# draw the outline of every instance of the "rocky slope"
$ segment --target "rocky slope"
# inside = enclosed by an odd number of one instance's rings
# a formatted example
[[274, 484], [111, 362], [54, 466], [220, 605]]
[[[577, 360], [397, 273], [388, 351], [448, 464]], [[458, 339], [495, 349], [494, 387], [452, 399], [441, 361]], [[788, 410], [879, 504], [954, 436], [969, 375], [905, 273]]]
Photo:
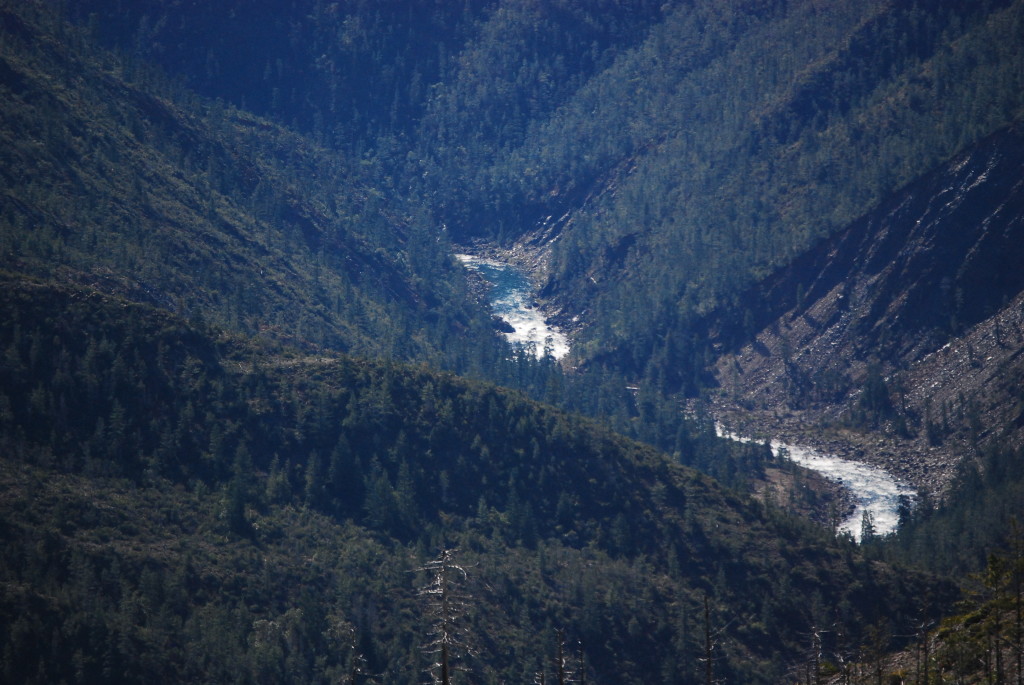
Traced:
[[[715, 370], [721, 388], [716, 401], [721, 415], [759, 430], [811, 441], [886, 467], [925, 489], [940, 492], [948, 483], [962, 458], [976, 453], [990, 438], [1016, 444], [1022, 440], [1021, 379], [1024, 374], [1024, 269], [1024, 133], [1018, 125], [998, 133], [895, 194], [870, 213], [745, 293], [745, 304], [755, 315], [755, 339], [719, 360]], [[715, 329], [725, 339], [724, 324]]]

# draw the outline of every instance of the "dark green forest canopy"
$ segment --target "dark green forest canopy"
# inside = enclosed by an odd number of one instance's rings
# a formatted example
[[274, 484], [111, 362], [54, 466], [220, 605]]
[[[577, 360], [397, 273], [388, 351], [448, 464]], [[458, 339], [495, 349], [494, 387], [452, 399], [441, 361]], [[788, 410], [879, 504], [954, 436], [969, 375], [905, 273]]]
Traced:
[[544, 295], [570, 316], [583, 314], [576, 355], [696, 393], [695, 371], [704, 358], [687, 340], [694, 316], [711, 308], [736, 306], [736, 295], [758, 277], [869, 210], [887, 194], [1021, 115], [1022, 3], [1008, 0], [978, 2], [746, 1], [611, 2], [311, 3], [284, 13], [264, 2], [187, 6], [153, 0], [133, 4], [86, 0], [74, 4], [73, 15], [136, 59], [154, 61], [199, 91], [260, 112], [311, 134], [328, 147], [352, 152], [377, 173], [377, 182], [430, 233], [445, 225], [457, 239], [515, 240], [539, 230], [553, 242]]
[[[737, 489], [765, 471], [767, 448], [716, 441], [705, 415], [684, 421], [678, 394], [706, 391], [715, 350], [699, 326], [708, 312], [731, 319], [736, 338], [751, 335], [738, 293], [959, 151], [1021, 117], [1024, 2], [745, 2], [230, 2], [0, 2], [0, 542], [1, 679], [12, 682], [103, 681], [423, 682], [425, 622], [415, 570], [445, 547], [458, 547], [476, 599], [466, 619], [481, 681], [525, 682], [551, 667], [558, 629], [583, 645], [588, 682], [689, 683], [705, 678], [703, 629], [714, 629], [714, 673], [730, 682], [778, 682], [804, 667], [817, 627], [837, 626], [826, 652], [841, 660], [890, 647], [869, 634], [913, 635], [954, 601], [949, 585], [879, 561], [901, 558], [956, 574], [982, 567], [1006, 513], [1020, 507], [1020, 451], [986, 446], [982, 472], [966, 468], [944, 511], [914, 518], [910, 536], [861, 549], [685, 468], [696, 465]], [[549, 249], [540, 297], [578, 322], [573, 372], [504, 345], [451, 257], [454, 241], [502, 243], [531, 239]], [[522, 389], [560, 409], [497, 386], [440, 372], [440, 368]], [[943, 539], [941, 562], [930, 555], [930, 539]]]
[[[943, 4], [931, 12], [913, 11], [907, 3], [833, 3], [827, 10], [813, 3], [775, 3], [771, 20], [738, 22], [720, 45], [721, 52], [702, 61], [666, 50], [680, 43], [651, 40], [631, 66], [645, 88], [632, 96], [628, 79], [609, 78], [601, 95], [564, 111], [574, 119], [555, 121], [547, 128], [550, 144], [538, 142], [520, 157], [529, 164], [545, 150], [561, 151], [559, 159], [576, 160], [599, 151], [601, 111], [613, 117], [634, 106], [638, 112], [603, 129], [638, 131], [642, 138], [608, 138], [618, 146], [593, 173], [606, 175], [608, 189], [571, 214], [554, 247], [548, 292], [562, 302], [585, 302], [594, 325], [581, 332], [582, 357], [609, 354], [616, 367], [653, 376], [671, 368], [671, 346], [686, 338], [694, 314], [715, 306], [730, 307], [738, 288], [865, 212], [888, 193], [1021, 114], [1020, 4], [997, 8]], [[578, 120], [590, 136], [581, 140], [563, 135]]]
[[[487, 651], [478, 668], [508, 676], [535, 665], [548, 648], [535, 626], [560, 625], [586, 644], [587, 660], [598, 673], [615, 673], [616, 682], [650, 682], [663, 668], [685, 673], [697, 667], [696, 614], [702, 594], [711, 594], [729, 644], [717, 668], [747, 682], [769, 682], [798, 653], [806, 626], [839, 616], [853, 636], [883, 616], [899, 624], [928, 610], [915, 601], [924, 587], [945, 598], [946, 587], [866, 560], [820, 531], [738, 497], [648, 448], [506, 390], [422, 369], [258, 347], [236, 337], [193, 327], [162, 311], [81, 288], [49, 285], [8, 276], [3, 281], [0, 396], [3, 448], [4, 611], [20, 618], [3, 631], [6, 675], [26, 682], [109, 672], [130, 683], [168, 673], [221, 680], [227, 664], [240, 664], [244, 678], [324, 679], [339, 672], [361, 651], [387, 682], [414, 682], [418, 667], [409, 651], [426, 630], [413, 616], [408, 570], [441, 546], [460, 546], [480, 585], [470, 624]], [[306, 636], [296, 645], [282, 632], [281, 652], [264, 642], [271, 623]], [[359, 646], [338, 635], [336, 626], [348, 626]], [[365, 601], [378, 605], [371, 620]]]
[[243, 332], [312, 347], [324, 346], [374, 356], [423, 359], [466, 369], [470, 364], [458, 361], [469, 347], [485, 350], [496, 341], [488, 320], [470, 300], [446, 243], [425, 235], [390, 205], [357, 160], [330, 152], [299, 135], [218, 102], [205, 102], [145, 64], [128, 62], [92, 49], [81, 31], [32, 16], [33, 3], [1, 8], [4, 36], [0, 57], [4, 105], [0, 114], [4, 202], [0, 215], [1, 263], [8, 268], [62, 280], [83, 282]]
[[565, 376], [556, 362], [505, 346], [450, 257], [451, 244], [420, 218], [423, 211], [403, 211], [400, 200], [377, 184], [376, 164], [334, 152], [245, 111], [202, 99], [144, 63], [93, 50], [85, 33], [63, 25], [31, 3], [5, 9], [4, 83], [9, 95], [3, 110], [5, 204], [0, 218], [1, 262], [9, 269], [63, 282], [81, 283], [247, 335], [316, 350], [341, 350], [370, 357], [415, 360], [525, 390], [535, 397], [604, 419], [620, 431], [667, 449], [736, 486], [748, 476], [724, 449], [690, 449], [690, 428], [680, 425], [678, 406], [667, 403], [659, 413], [637, 406], [622, 378], [612, 373]]

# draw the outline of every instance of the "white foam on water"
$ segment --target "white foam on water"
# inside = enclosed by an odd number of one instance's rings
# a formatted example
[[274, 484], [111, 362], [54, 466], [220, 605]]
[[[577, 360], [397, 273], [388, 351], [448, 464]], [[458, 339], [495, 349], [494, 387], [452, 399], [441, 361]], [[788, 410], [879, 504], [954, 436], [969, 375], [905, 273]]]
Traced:
[[[895, 531], [899, 522], [899, 507], [903, 497], [913, 498], [916, 494], [913, 488], [901, 482], [884, 470], [863, 462], [846, 459], [808, 447], [788, 444], [772, 439], [770, 446], [774, 455], [786, 457], [799, 465], [819, 472], [827, 478], [843, 485], [853, 496], [856, 503], [854, 512], [840, 524], [840, 530], [850, 533], [859, 543], [864, 512], [869, 512], [876, 535], [885, 535]], [[753, 442], [748, 438], [740, 437], [726, 430], [716, 423], [716, 432], [719, 436], [745, 442]]]
[[514, 344], [525, 346], [532, 345], [540, 358], [547, 350], [557, 360], [568, 354], [570, 346], [567, 336], [557, 328], [548, 323], [542, 311], [532, 303], [531, 286], [525, 274], [515, 266], [497, 260], [457, 253], [455, 257], [468, 269], [478, 273], [492, 285], [489, 301], [494, 314], [511, 326], [514, 331], [503, 335]]

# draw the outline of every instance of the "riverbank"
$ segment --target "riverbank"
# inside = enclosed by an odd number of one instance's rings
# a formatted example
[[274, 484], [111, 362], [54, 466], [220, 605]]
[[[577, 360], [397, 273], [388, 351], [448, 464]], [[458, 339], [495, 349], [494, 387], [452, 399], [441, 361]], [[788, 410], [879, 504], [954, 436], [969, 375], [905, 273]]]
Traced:
[[812, 411], [801, 411], [778, 408], [771, 410], [738, 408], [719, 397], [711, 401], [711, 411], [723, 424], [740, 434], [758, 437], [769, 436], [782, 442], [802, 445], [849, 460], [863, 462], [887, 472], [898, 480], [911, 486], [918, 492], [924, 492], [939, 500], [947, 490], [955, 469], [946, 451], [924, 447], [920, 442], [877, 432], [858, 431], [845, 428], [839, 423]]
[[856, 508], [856, 501], [852, 493], [840, 483], [829, 479], [819, 472], [794, 465], [779, 464], [766, 466], [763, 478], [753, 482], [752, 497], [768, 506], [777, 507], [789, 513], [811, 521], [829, 530], [837, 530], [842, 522], [853, 516]]
[[[533, 348], [538, 356], [550, 354], [554, 359], [561, 359], [568, 354], [571, 345], [568, 336], [550, 321], [546, 311], [536, 300], [536, 288], [527, 271], [513, 262], [503, 260], [498, 256], [490, 256], [481, 250], [479, 254], [458, 253], [454, 256], [463, 264], [469, 273], [471, 286], [477, 290], [483, 303], [487, 304], [498, 321], [496, 328], [513, 344]], [[491, 250], [490, 254], [497, 255], [496, 250]]]
[[[817, 473], [842, 487], [848, 494], [843, 500], [846, 505], [843, 509], [831, 508], [828, 522], [831, 527], [850, 534], [859, 541], [866, 516], [876, 534], [883, 535], [893, 532], [899, 524], [901, 508], [910, 504], [916, 494], [914, 489], [885, 470], [871, 465], [864, 461], [844, 458], [835, 453], [800, 444], [788, 442], [773, 438], [769, 441], [773, 454], [778, 458], [788, 460], [801, 467]], [[716, 423], [716, 432], [722, 437], [745, 442], [764, 439], [760, 437], [755, 438], [736, 431], [727, 425]]]

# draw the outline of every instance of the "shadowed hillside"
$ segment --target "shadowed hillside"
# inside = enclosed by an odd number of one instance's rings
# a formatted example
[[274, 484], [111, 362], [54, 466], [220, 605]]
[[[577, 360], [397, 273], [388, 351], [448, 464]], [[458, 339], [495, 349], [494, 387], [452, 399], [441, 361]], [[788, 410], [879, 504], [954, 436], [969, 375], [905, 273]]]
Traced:
[[416, 648], [428, 631], [416, 609], [414, 569], [440, 547], [458, 547], [473, 583], [466, 630], [478, 651], [472, 667], [488, 677], [509, 678], [544, 666], [552, 627], [582, 642], [590, 682], [647, 683], [664, 675], [682, 683], [698, 668], [700, 605], [710, 596], [720, 648], [715, 670], [746, 682], [772, 682], [803, 653], [802, 635], [817, 623], [842, 620], [853, 646], [871, 623], [884, 617], [899, 624], [932, 610], [916, 601], [924, 587], [944, 598], [949, 588], [867, 560], [821, 531], [738, 497], [648, 448], [507, 391], [403, 366], [259, 350], [238, 339], [212, 336], [162, 312], [86, 290], [6, 279], [4, 284], [2, 385], [3, 591], [5, 678], [25, 682], [100, 678], [123, 682], [162, 679], [327, 682], [364, 658], [366, 673], [381, 673], [380, 682], [417, 682], [423, 665]]
[[[1024, 280], [1018, 265], [1024, 262], [1024, 142], [1017, 127], [992, 136], [938, 170], [913, 183], [842, 232], [815, 247], [744, 295], [744, 306], [759, 313], [757, 340], [719, 362], [718, 375], [724, 394], [747, 408], [804, 412], [812, 425], [823, 420], [855, 428], [876, 428], [900, 438], [905, 449], [900, 469], [918, 483], [941, 489], [954, 474], [962, 456], [971, 455], [979, 445], [997, 438], [1004, 447], [1021, 444], [1014, 427], [1020, 422], [1016, 386], [1022, 332], [1019, 309]], [[738, 333], [723, 319], [714, 327], [725, 340]]]
[[489, 338], [485, 319], [475, 320], [459, 274], [443, 243], [425, 237], [392, 207], [356, 162], [324, 151], [306, 139], [221, 103], [202, 101], [147, 65], [128, 63], [90, 49], [80, 30], [57, 24], [44, 13], [33, 21], [31, 4], [0, 8], [4, 40], [0, 59], [0, 80], [6, 93], [0, 119], [3, 152], [0, 164], [4, 201], [0, 227], [3, 267], [90, 285], [239, 330], [299, 344], [336, 347], [370, 355], [440, 358], [442, 346], [457, 351], [459, 337]]
[[[0, 679], [12, 682], [270, 682], [425, 683], [439, 615], [424, 589], [440, 555], [460, 566], [455, 683], [771, 683], [853, 676], [852, 663], [875, 665], [870, 677], [947, 674], [1008, 678], [1006, 612], [1020, 594], [1011, 519], [1021, 513], [1022, 163], [1024, 1], [670, 0], [399, 2], [0, 1]], [[837, 507], [808, 474], [759, 445], [717, 439], [716, 417], [753, 435], [791, 437], [874, 462], [930, 491], [901, 508], [902, 530], [862, 545], [790, 514]], [[515, 262], [535, 286], [536, 304], [570, 332], [574, 349], [563, 361], [508, 346], [451, 253], [463, 249]], [[970, 590], [953, 648], [936, 661], [927, 632], [960, 596], [953, 584], [899, 564], [951, 575]], [[917, 665], [882, 654], [915, 644]]]

